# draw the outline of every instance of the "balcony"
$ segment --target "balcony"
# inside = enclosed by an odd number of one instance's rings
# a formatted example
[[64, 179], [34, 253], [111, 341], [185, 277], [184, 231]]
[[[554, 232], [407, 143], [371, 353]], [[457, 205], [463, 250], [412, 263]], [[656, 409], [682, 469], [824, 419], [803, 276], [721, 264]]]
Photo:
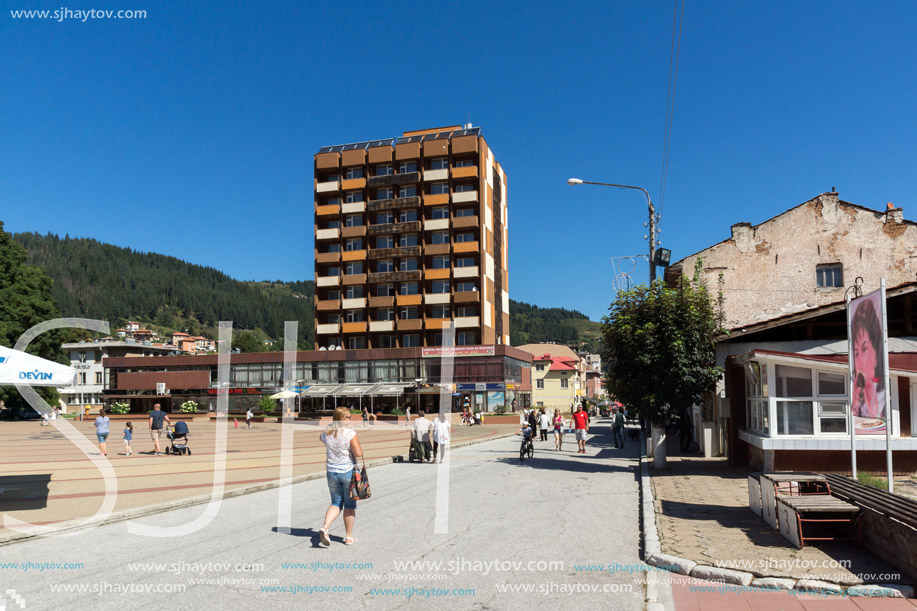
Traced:
[[428, 318], [424, 320], [424, 325], [427, 330], [440, 330], [447, 327], [452, 319], [446, 318]]
[[432, 194], [424, 195], [424, 206], [447, 205], [449, 202], [449, 196], [448, 192], [443, 194]]
[[320, 264], [335, 263], [340, 262], [341, 258], [341, 252], [328, 252], [324, 253], [315, 253], [315, 262]]
[[457, 229], [466, 228], [477, 228], [479, 225], [479, 218], [476, 214], [471, 216], [453, 217], [452, 222], [452, 226]]
[[443, 244], [425, 244], [424, 249], [425, 254], [429, 256], [436, 255], [446, 255], [450, 254], [451, 246], [450, 242]]
[[427, 305], [445, 305], [450, 303], [450, 293], [435, 293], [431, 294], [429, 293], [424, 296], [424, 303]]
[[456, 304], [465, 303], [476, 303], [480, 302], [480, 291], [466, 291], [464, 292], [457, 292], [453, 293], [453, 300]]
[[394, 174], [382, 176], [373, 176], [368, 179], [368, 186], [372, 188], [377, 187], [415, 183], [420, 182], [421, 177], [419, 172], [408, 172], [410, 173], [398, 174]]
[[478, 177], [478, 166], [471, 166], [469, 167], [452, 168], [451, 173], [453, 179], [465, 178], [474, 177]]
[[366, 308], [367, 302], [367, 298], [346, 298], [342, 300], [342, 309], [362, 309]]
[[369, 328], [370, 332], [389, 332], [394, 331], [394, 321], [371, 321], [369, 324]]
[[316, 183], [315, 192], [318, 193], [324, 193], [335, 192], [340, 190], [340, 180], [333, 180], [335, 181], [320, 182]]
[[475, 328], [479, 326], [480, 317], [476, 316], [472, 316], [470, 317], [459, 317], [455, 318], [455, 326], [458, 330], [458, 328]]
[[369, 297], [369, 308], [388, 307], [393, 307], [395, 302], [395, 296], [377, 296], [375, 297]]
[[354, 202], [346, 203], [342, 204], [341, 208], [342, 214], [347, 214], [360, 213], [366, 211], [366, 203], [361, 201], [359, 202]]
[[359, 250], [355, 250], [347, 251], [341, 253], [341, 260], [345, 262], [359, 261], [367, 259], [367, 252], [364, 248]]
[[435, 170], [424, 170], [424, 181], [443, 181], [448, 180], [449, 176], [449, 169], [439, 169]]
[[337, 286], [340, 285], [340, 276], [320, 276], [316, 278], [316, 286], [319, 287]]
[[372, 211], [397, 210], [401, 209], [416, 208], [420, 206], [420, 196], [406, 197], [389, 199], [373, 200], [368, 203], [368, 210]]
[[450, 278], [451, 271], [448, 267], [444, 269], [427, 269], [424, 271], [425, 279], [428, 280], [442, 280]]
[[340, 213], [340, 206], [336, 204], [332, 204], [328, 205], [320, 205], [316, 206], [315, 212], [316, 216], [331, 216], [336, 215]]
[[449, 228], [450, 221], [447, 217], [443, 219], [432, 219], [424, 221], [424, 230], [427, 231], [441, 230], [445, 230]]
[[362, 273], [360, 274], [354, 274], [346, 275], [342, 276], [342, 284], [346, 286], [351, 285], [361, 285], [366, 283], [367, 273]]
[[422, 246], [409, 246], [407, 247], [381, 248], [371, 249], [369, 252], [369, 259], [387, 259], [409, 257], [419, 257], [422, 252]]
[[478, 192], [475, 190], [473, 191], [453, 192], [452, 197], [453, 203], [476, 202], [478, 201]]
[[366, 235], [366, 229], [367, 229], [365, 225], [355, 226], [345, 227], [341, 228], [341, 237], [344, 238], [362, 237]]
[[342, 323], [342, 330], [344, 334], [351, 333], [365, 333], [367, 329], [367, 323], [365, 321], [361, 322]]
[[388, 223], [368, 226], [368, 235], [377, 235], [393, 233], [418, 233], [421, 229], [421, 221], [409, 221], [411, 222]]
[[316, 300], [316, 311], [335, 311], [341, 309], [341, 299], [330, 299], [328, 300]]
[[457, 254], [464, 253], [475, 253], [479, 251], [479, 245], [478, 241], [473, 241], [469, 242], [455, 242], [453, 245], [453, 252]]
[[396, 306], [404, 306], [421, 305], [422, 300], [423, 296], [420, 294], [416, 294], [412, 295], [396, 295]]
[[422, 330], [423, 326], [423, 319], [409, 319], [407, 320], [397, 320], [396, 326], [398, 331], [418, 331]]
[[453, 270], [453, 277], [457, 279], [462, 278], [477, 278], [479, 275], [479, 266], [473, 266], [471, 267], [458, 267]]
[[320, 229], [316, 230], [316, 240], [336, 239], [340, 238], [340, 228], [333, 228], [331, 229]]
[[346, 179], [342, 181], [341, 190], [347, 190], [362, 189], [366, 187], [366, 178], [356, 178], [354, 179]]
[[410, 271], [383, 272], [375, 273], [369, 273], [369, 283], [388, 283], [401, 282], [420, 281], [422, 277], [422, 272], [419, 270], [414, 270]]
[[340, 330], [340, 323], [330, 323], [328, 324], [318, 324], [316, 327], [316, 334], [337, 334]]

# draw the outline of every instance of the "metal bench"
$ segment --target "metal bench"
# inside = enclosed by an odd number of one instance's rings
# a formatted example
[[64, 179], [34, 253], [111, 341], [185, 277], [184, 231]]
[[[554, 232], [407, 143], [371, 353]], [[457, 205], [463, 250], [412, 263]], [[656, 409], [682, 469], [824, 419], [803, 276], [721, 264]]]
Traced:
[[[813, 495], [782, 495], [777, 497], [777, 509], [780, 533], [799, 548], [805, 547], [805, 541], [860, 540], [862, 536], [859, 520], [860, 508], [835, 496], [817, 494]], [[812, 526], [840, 525], [847, 524], [855, 533], [848, 537], [838, 537], [833, 534], [824, 533], [812, 534]]]

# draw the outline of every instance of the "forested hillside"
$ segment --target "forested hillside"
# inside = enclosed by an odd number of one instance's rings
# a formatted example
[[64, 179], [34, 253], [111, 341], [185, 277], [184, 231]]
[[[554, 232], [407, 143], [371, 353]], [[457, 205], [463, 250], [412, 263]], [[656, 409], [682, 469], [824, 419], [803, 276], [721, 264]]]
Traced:
[[151, 323], [164, 329], [186, 330], [212, 336], [219, 320], [232, 320], [236, 329], [261, 330], [269, 339], [282, 340], [284, 320], [300, 320], [300, 346], [312, 348], [313, 334], [312, 317], [314, 286], [311, 281], [286, 284], [275, 282], [253, 283], [238, 281], [213, 268], [191, 264], [170, 256], [139, 252], [90, 239], [21, 233], [13, 237], [28, 250], [31, 263], [43, 269], [55, 281], [51, 292], [63, 315], [103, 319], [119, 325], [128, 319]]
[[579, 311], [560, 308], [541, 308], [536, 305], [510, 300], [510, 332], [513, 345], [520, 345], [528, 343], [549, 342], [561, 343], [579, 347], [594, 352], [599, 352], [600, 324], [589, 320], [587, 316]]

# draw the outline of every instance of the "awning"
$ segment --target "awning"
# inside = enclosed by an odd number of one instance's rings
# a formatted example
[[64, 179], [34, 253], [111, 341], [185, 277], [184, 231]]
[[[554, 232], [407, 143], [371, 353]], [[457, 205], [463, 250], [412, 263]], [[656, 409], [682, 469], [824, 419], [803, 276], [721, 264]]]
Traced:
[[305, 397], [315, 396], [322, 397], [331, 395], [335, 390], [347, 386], [340, 384], [317, 384], [308, 387], [305, 391], [300, 394]]
[[402, 395], [407, 387], [408, 388], [413, 384], [403, 383], [381, 383], [372, 391], [371, 395], [382, 396], [395, 396]]
[[345, 384], [336, 389], [332, 392], [332, 396], [360, 396], [369, 394], [373, 394], [370, 392], [379, 384], [373, 383], [368, 383], [366, 384]]

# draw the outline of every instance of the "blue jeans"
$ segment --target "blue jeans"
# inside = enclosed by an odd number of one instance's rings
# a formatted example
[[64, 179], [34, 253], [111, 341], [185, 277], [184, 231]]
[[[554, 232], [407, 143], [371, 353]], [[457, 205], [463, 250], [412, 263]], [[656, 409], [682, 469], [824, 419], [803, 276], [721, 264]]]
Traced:
[[614, 443], [616, 448], [623, 448], [624, 444], [623, 431], [623, 427], [619, 427], [615, 426], [617, 427], [613, 427], [613, 431]]
[[352, 469], [344, 473], [337, 473], [327, 472], [326, 477], [331, 497], [331, 506], [336, 506], [340, 509], [356, 509], [357, 504], [356, 500], [351, 499], [349, 489], [353, 472]]

